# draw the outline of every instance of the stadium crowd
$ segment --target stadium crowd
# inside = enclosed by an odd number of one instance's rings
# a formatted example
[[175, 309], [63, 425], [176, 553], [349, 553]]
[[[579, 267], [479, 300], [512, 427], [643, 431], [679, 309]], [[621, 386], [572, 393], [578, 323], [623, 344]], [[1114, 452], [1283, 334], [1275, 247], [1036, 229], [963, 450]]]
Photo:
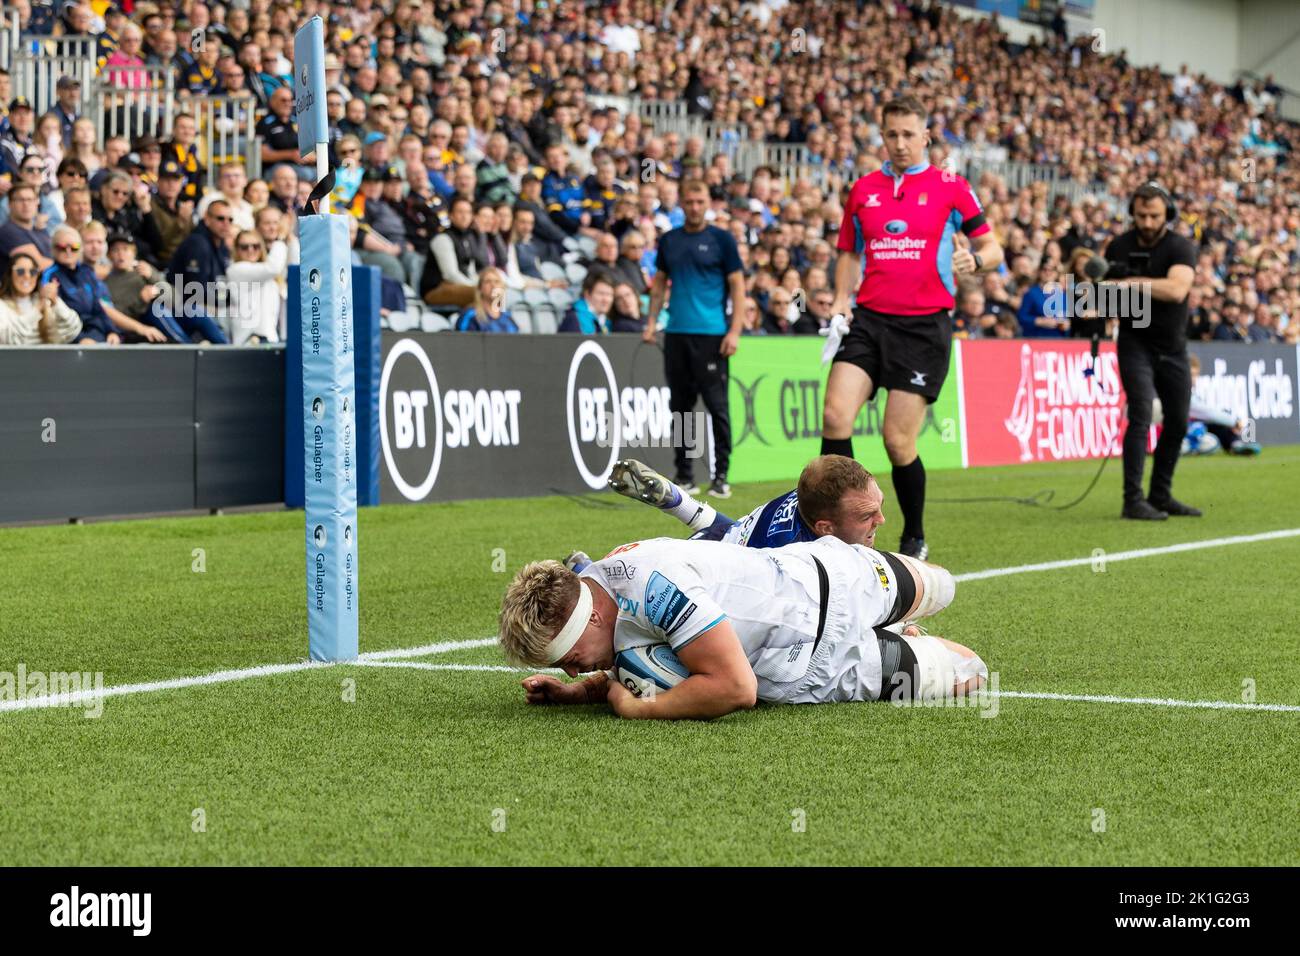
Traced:
[[[965, 171], [1009, 161], [1052, 165], [1086, 188], [1078, 201], [1040, 181], [1015, 191], [991, 170], [971, 182], [1007, 255], [1005, 267], [957, 289], [956, 335], [1002, 337], [1070, 335], [1070, 323], [1053, 309], [1054, 286], [1126, 226], [1125, 198], [1147, 179], [1159, 179], [1178, 199], [1177, 229], [1199, 244], [1190, 333], [1194, 339], [1300, 342], [1300, 178], [1292, 158], [1297, 129], [1278, 117], [1280, 90], [1269, 81], [1225, 87], [1185, 68], [1170, 78], [1084, 36], [1071, 42], [1052, 30], [1030, 45], [1013, 45], [994, 20], [965, 19], [940, 4], [700, 0], [596, 2], [389, 0], [153, 4], [11, 0], [28, 44], [96, 35], [98, 82], [119, 91], [140, 90], [170, 69], [179, 104], [170, 124], [99, 142], [87, 92], [72, 75], [59, 79], [54, 105], [41, 117], [7, 72], [0, 79], [0, 343], [155, 341], [261, 343], [283, 338], [287, 267], [298, 260], [295, 226], [316, 174], [298, 155], [292, 91], [293, 32], [312, 15], [324, 18], [334, 209], [352, 214], [354, 261], [381, 269], [386, 322], [493, 332], [554, 329], [587, 333], [642, 330], [660, 237], [682, 223], [681, 184], [699, 178], [710, 187], [709, 221], [736, 236], [746, 277], [747, 333], [814, 334], [829, 323], [840, 202], [855, 178], [881, 166], [879, 104], [908, 91], [930, 104], [933, 163]], [[627, 97], [685, 101], [687, 113], [767, 143], [807, 144], [805, 172], [787, 182], [773, 165], [737, 169], [737, 137], [680, 136], [614, 104]], [[209, 169], [201, 160], [196, 102], [222, 96], [223, 110], [253, 110], [260, 144], [261, 179], [231, 156]]]

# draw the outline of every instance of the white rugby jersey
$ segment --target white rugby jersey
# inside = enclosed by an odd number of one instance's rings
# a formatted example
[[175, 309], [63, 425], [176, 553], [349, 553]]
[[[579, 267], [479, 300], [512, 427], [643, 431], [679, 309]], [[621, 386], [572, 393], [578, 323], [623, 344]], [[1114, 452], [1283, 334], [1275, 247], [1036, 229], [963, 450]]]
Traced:
[[593, 579], [613, 597], [619, 609], [614, 635], [614, 653], [653, 643], [668, 643], [676, 652], [725, 619], [731, 623], [757, 676], [776, 682], [797, 680], [807, 669], [816, 640], [821, 605], [819, 579], [812, 557], [816, 555], [828, 572], [831, 597], [825, 639], [832, 640], [863, 627], [868, 630], [889, 611], [893, 597], [883, 574], [876, 571], [869, 550], [826, 537], [813, 542], [791, 544], [779, 549], [761, 549], [719, 542], [658, 538], [625, 545], [584, 569], [581, 576]]

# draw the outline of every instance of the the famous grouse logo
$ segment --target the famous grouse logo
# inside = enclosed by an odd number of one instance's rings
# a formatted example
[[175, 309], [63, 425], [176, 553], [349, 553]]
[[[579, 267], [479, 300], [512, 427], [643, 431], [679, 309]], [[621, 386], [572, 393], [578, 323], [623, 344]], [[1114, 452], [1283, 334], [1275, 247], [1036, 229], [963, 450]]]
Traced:
[[1097, 457], [1115, 453], [1122, 435], [1123, 404], [1115, 353], [1107, 352], [1098, 356], [1094, 375], [1089, 373], [1092, 361], [1086, 350], [1059, 351], [1048, 348], [1036, 350], [1026, 343], [1020, 347], [1020, 377], [1009, 412], [1002, 424], [1019, 445], [1020, 462]]
[[1124, 401], [1114, 346], [1105, 342], [1094, 364], [1086, 340], [1064, 340], [1059, 342], [982, 340], [962, 342], [957, 356], [964, 405], [963, 462], [969, 466], [1091, 458], [1119, 454], [1125, 424]]
[[1022, 346], [1020, 361], [1020, 378], [1011, 412], [1004, 422], [1006, 428], [1019, 444], [1021, 462], [1033, 460], [1034, 456], [1030, 446], [1030, 440], [1033, 433], [1035, 414], [1035, 395], [1032, 371], [1032, 354], [1029, 345]]

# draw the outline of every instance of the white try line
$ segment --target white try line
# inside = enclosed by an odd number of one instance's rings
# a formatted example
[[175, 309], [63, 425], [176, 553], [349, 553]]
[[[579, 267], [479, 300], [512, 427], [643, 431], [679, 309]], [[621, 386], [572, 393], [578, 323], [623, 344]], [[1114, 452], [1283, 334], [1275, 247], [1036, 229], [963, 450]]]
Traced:
[[[60, 707], [73, 707], [92, 703], [95, 699], [189, 688], [249, 679], [337, 665], [333, 663], [305, 661], [264, 665], [180, 678], [12, 700], [0, 700], [0, 713]], [[385, 649], [362, 653], [352, 664], [366, 666], [406, 666], [416, 669], [458, 671], [519, 670], [501, 665], [438, 665], [411, 661], [398, 665], [400, 660], [496, 645], [497, 639], [493, 637], [434, 643], [406, 648]], [[1003, 691], [1000, 696], [1066, 701], [1155, 705], [1232, 710], [1256, 710], [1300, 712], [1300, 705], [1250, 704], [1231, 702], [1165, 700], [1161, 699]], [[1298, 528], [1206, 540], [1105, 554], [1104, 559], [1108, 563], [1181, 552], [1282, 539], [1300, 536]], [[958, 582], [1091, 565], [1097, 558], [1088, 557], [963, 573], [954, 576]]]
[[[975, 699], [989, 698], [1043, 700], [1088, 703], [1138, 705], [1180, 708], [1300, 713], [1300, 705], [1233, 702], [1229, 701], [1183, 700], [1166, 698], [1128, 697], [1109, 695], [1095, 695], [1021, 691], [981, 691]], [[357, 661], [365, 666], [406, 668], [447, 672], [486, 672], [563, 674], [562, 670], [551, 668], [537, 670], [500, 665], [486, 665], [405, 661]]]
[[1190, 551], [1289, 538], [1300, 536], [1300, 528], [1254, 534], [1203, 540], [1150, 548], [1116, 552], [1103, 552], [1102, 555], [962, 573], [953, 576], [957, 582], [973, 581], [1003, 576], [1092, 565], [1099, 561], [1110, 563]]
[[1200, 709], [1262, 711], [1300, 713], [1300, 705], [1250, 703], [1226, 701], [1195, 701], [1161, 698], [1125, 697], [1109, 695], [1090, 695], [1041, 692], [1000, 691], [988, 693], [992, 697], [1111, 704], [1141, 705]]
[[557, 668], [542, 668], [532, 669], [501, 665], [463, 664], [447, 664], [406, 660], [391, 661], [383, 660], [359, 660], [352, 662], [357, 665], [373, 667], [404, 668], [437, 671], [496, 672], [513, 673], [541, 673], [561, 675], [565, 672]]

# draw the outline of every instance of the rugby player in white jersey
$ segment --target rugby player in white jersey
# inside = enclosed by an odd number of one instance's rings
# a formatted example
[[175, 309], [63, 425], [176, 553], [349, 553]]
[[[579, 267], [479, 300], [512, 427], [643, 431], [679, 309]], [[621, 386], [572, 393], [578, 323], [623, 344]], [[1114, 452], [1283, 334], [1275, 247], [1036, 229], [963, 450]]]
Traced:
[[[930, 699], [964, 695], [982, 686], [988, 670], [973, 650], [929, 635], [901, 636], [885, 629], [888, 624], [933, 615], [951, 603], [956, 585], [948, 571], [902, 555], [897, 564], [881, 553], [828, 536], [775, 549], [757, 549], [727, 543], [659, 538], [625, 545], [576, 573], [557, 561], [534, 562], [521, 570], [507, 590], [500, 617], [500, 639], [507, 658], [530, 665], [558, 667], [571, 676], [594, 673], [579, 683], [565, 683], [549, 675], [535, 674], [522, 681], [529, 703], [583, 703], [604, 700], [623, 718], [709, 719], [754, 706], [756, 702], [805, 703], [913, 698]], [[656, 643], [668, 644], [691, 675], [674, 687], [640, 699], [605, 674], [620, 651]]]

